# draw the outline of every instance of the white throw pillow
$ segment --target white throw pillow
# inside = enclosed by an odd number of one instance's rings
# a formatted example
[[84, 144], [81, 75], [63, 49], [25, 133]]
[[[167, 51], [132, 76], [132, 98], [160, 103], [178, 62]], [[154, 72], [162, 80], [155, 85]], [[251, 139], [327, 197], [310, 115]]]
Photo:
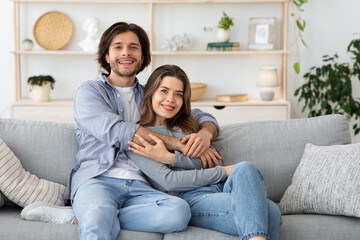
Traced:
[[66, 199], [66, 186], [50, 181], [44, 179], [40, 179], [36, 176], [23, 169], [22, 165], [19, 160], [5, 143], [0, 138], [0, 191], [11, 201], [23, 207], [31, 203], [39, 201], [47, 202], [59, 206], [65, 205]]
[[347, 216], [360, 217], [360, 143], [355, 144], [326, 146], [318, 146], [310, 144], [306, 145], [301, 161], [294, 174], [291, 185], [287, 189], [279, 204], [280, 210], [284, 214], [313, 213], [335, 215], [343, 215]]

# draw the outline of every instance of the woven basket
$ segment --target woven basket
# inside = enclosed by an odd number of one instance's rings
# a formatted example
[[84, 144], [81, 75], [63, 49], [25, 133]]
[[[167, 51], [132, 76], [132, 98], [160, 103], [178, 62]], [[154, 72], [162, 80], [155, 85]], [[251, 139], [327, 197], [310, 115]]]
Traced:
[[191, 101], [195, 101], [197, 100], [204, 95], [207, 89], [207, 84], [203, 83], [191, 83]]
[[48, 50], [57, 50], [61, 49], [67, 45], [70, 41], [72, 37], [73, 31], [73, 26], [71, 20], [64, 14], [60, 12], [52, 11], [53, 12], [48, 12], [39, 17], [35, 24], [33, 31], [34, 37], [37, 43], [42, 47]]

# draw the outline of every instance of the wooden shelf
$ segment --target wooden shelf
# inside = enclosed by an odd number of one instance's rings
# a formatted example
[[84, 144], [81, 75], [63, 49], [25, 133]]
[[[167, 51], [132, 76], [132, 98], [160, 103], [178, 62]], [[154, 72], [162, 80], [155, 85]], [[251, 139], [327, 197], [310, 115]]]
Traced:
[[[283, 99], [275, 99], [272, 101], [263, 101], [258, 98], [254, 98], [252, 99], [247, 100], [249, 101], [229, 102], [219, 102], [214, 99], [201, 99], [196, 101], [192, 101], [191, 103], [192, 107], [201, 106], [236, 106], [240, 105], [253, 106], [258, 106], [281, 105], [287, 105], [290, 103], [289, 102]], [[46, 102], [39, 102], [24, 98], [20, 100], [15, 102], [14, 105], [19, 106], [35, 106], [33, 105], [40, 106], [73, 106], [73, 99], [54, 99], [50, 101]]]
[[26, 55], [96, 55], [96, 52], [75, 51], [72, 50], [17, 50], [13, 51], [10, 51], [15, 54]]
[[139, 3], [152, 3], [157, 4], [155, 3], [166, 4], [198, 4], [207, 3], [205, 4], [214, 3], [218, 3], [216, 4], [223, 3], [257, 3], [255, 4], [264, 3], [285, 3], [291, 1], [289, 0], [10, 0], [14, 2], [25, 3], [80, 3], [132, 3], [130, 4]]
[[[261, 60], [262, 55], [268, 58], [274, 58], [280, 66], [279, 69], [279, 98], [272, 101], [262, 101], [259, 99], [250, 99], [244, 102], [218, 102], [214, 99], [202, 99], [191, 103], [192, 107], [197, 107], [214, 115], [215, 117], [220, 119], [221, 124], [227, 124], [239, 121], [244, 121], [278, 119], [286, 119], [290, 117], [290, 104], [287, 100], [287, 61], [289, 52], [287, 47], [288, 37], [288, 17], [289, 13], [288, 9], [290, 0], [11, 0], [14, 4], [14, 28], [15, 50], [11, 52], [14, 54], [15, 62], [15, 81], [16, 85], [15, 90], [16, 101], [12, 106], [12, 116], [17, 118], [28, 119], [73, 122], [73, 99], [57, 99], [47, 102], [36, 102], [29, 99], [23, 99], [22, 88], [23, 81], [21, 77], [21, 58], [25, 58], [25, 61], [29, 61], [31, 56], [45, 56], [46, 59], [52, 56], [59, 56], [60, 58], [77, 57], [87, 56], [96, 57], [97, 52], [87, 52], [79, 50], [46, 50], [40, 49], [27, 51], [21, 49], [20, 27], [25, 21], [21, 21], [20, 16], [21, 4], [35, 3], [35, 5], [44, 3], [51, 4], [69, 4], [68, 8], [71, 8], [70, 4], [93, 4], [92, 8], [97, 7], [96, 4], [109, 4], [109, 8], [116, 7], [115, 4], [145, 4], [149, 10], [148, 32], [153, 59], [158, 59], [162, 60], [161, 56], [181, 59], [180, 58], [184, 56], [191, 61], [205, 57], [213, 58], [219, 56], [236, 56], [240, 58], [246, 58], [246, 56], [253, 56]], [[158, 16], [156, 10], [161, 9], [160, 4], [205, 4], [239, 4], [275, 4], [279, 11], [276, 15], [280, 20], [278, 26], [280, 29], [279, 49], [273, 50], [249, 50], [245, 49], [238, 51], [206, 51], [206, 43], [200, 50], [174, 51], [176, 52], [160, 50], [158, 46], [155, 50], [154, 27], [155, 20]], [[154, 68], [154, 61], [151, 61], [149, 68], [150, 73]], [[267, 5], [262, 7], [267, 9]], [[229, 61], [234, 59], [229, 57]], [[186, 6], [190, 8], [194, 6]], [[211, 8], [213, 6], [205, 6]]]
[[241, 50], [239, 51], [176, 51], [172, 52], [168, 51], [153, 51], [152, 54], [156, 56], [172, 56], [170, 55], [177, 56], [209, 56], [230, 55], [275, 55], [288, 54], [289, 52], [290, 51], [280, 50], [259, 51], [245, 50]]
[[73, 99], [54, 99], [50, 101], [46, 102], [42, 102], [34, 101], [30, 99], [26, 99], [24, 98], [22, 99], [17, 101], [12, 105], [19, 106], [73, 106]]
[[267, 106], [272, 105], [270, 106], [279, 105], [289, 105], [289, 102], [284, 99], [275, 99], [272, 101], [263, 101], [259, 99], [261, 98], [254, 98], [252, 99], [247, 100], [249, 101], [229, 102], [219, 102], [214, 99], [202, 99], [195, 101], [191, 102], [192, 107], [201, 106]]
[[[288, 54], [290, 51], [280, 50], [259, 51], [245, 50], [241, 50], [239, 51], [172, 51], [152, 51], [152, 55], [159, 56], [209, 56], [230, 55], [275, 55]], [[10, 51], [14, 54], [27, 55], [85, 55], [83, 56], [89, 55], [91, 56], [96, 55], [96, 52], [74, 51], [72, 50], [16, 50], [14, 51]]]

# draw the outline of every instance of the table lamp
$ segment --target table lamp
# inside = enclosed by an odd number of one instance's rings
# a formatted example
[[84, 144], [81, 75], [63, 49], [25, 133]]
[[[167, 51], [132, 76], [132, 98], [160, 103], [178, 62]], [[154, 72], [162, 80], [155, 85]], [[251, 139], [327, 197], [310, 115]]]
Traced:
[[275, 94], [273, 86], [274, 87], [278, 86], [277, 75], [277, 69], [274, 67], [260, 67], [258, 77], [257, 84], [260, 88], [261, 86], [260, 94], [261, 100], [266, 101], [272, 101], [274, 97]]

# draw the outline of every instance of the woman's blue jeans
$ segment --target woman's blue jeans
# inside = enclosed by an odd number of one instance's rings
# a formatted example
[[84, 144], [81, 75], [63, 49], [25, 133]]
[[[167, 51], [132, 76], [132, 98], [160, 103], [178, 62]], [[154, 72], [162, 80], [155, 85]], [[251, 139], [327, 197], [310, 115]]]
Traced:
[[214, 230], [233, 235], [239, 235], [240, 239], [244, 240], [256, 236], [263, 236], [271, 240], [277, 240], [282, 220], [281, 214], [276, 204], [267, 199], [267, 195], [262, 176], [255, 166], [248, 162], [241, 162], [234, 167], [225, 183], [203, 187], [195, 190], [184, 192], [179, 196], [188, 202], [191, 209], [192, 217], [190, 221], [190, 225]]
[[100, 176], [85, 181], [78, 189], [73, 201], [72, 205], [75, 215], [79, 222], [80, 239], [97, 239], [104, 240], [111, 239], [115, 240], [122, 229], [146, 232], [152, 232], [167, 233], [185, 230], [187, 226], [191, 216], [189, 205], [181, 198], [175, 197], [153, 189], [149, 184], [142, 181], [121, 179]]

